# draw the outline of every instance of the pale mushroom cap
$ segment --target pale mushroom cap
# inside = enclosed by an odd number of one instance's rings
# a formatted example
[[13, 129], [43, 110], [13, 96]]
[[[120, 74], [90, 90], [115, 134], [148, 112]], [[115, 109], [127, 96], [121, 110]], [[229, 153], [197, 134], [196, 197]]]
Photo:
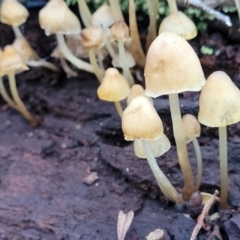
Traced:
[[16, 0], [4, 0], [0, 6], [0, 20], [1, 22], [12, 26], [17, 27], [25, 22], [26, 22], [27, 18], [28, 18], [29, 14], [28, 10], [21, 4]]
[[16, 38], [13, 44], [13, 46], [21, 56], [23, 59], [25, 63], [32, 60], [39, 60], [40, 58], [36, 52], [34, 51], [25, 37], [19, 37], [17, 38]]
[[185, 135], [185, 139], [186, 143], [190, 143], [195, 137], [200, 137], [201, 127], [196, 117], [190, 114], [187, 114], [183, 116], [182, 120], [184, 133]]
[[176, 34], [180, 36], [186, 40], [189, 40], [195, 38], [197, 35], [197, 30], [196, 26], [193, 21], [182, 12], [180, 11], [173, 13], [166, 17], [161, 23], [158, 34], [160, 34], [164, 32], [170, 32]]
[[30, 69], [25, 65], [25, 64], [23, 60], [17, 51], [11, 45], [7, 45], [4, 49], [0, 61], [0, 76], [3, 76], [9, 73], [14, 72], [16, 73]]
[[240, 92], [238, 88], [234, 84], [230, 78], [227, 74], [221, 71], [218, 71], [211, 74], [208, 78], [205, 85], [202, 90], [199, 101], [199, 113], [198, 118], [200, 123], [210, 127], [221, 127], [236, 123], [240, 121]]
[[127, 108], [123, 111], [122, 120], [122, 128], [125, 138], [125, 140], [132, 141], [136, 139], [154, 140], [159, 138], [163, 133], [163, 127], [162, 122], [154, 107], [147, 98], [142, 96], [137, 96], [139, 97], [134, 98]]
[[180, 93], [186, 91], [200, 91], [205, 83], [205, 79], [201, 65], [199, 60], [196, 54], [192, 48], [187, 41], [175, 34], [171, 33], [162, 33], [155, 39], [151, 45], [147, 54], [145, 69], [146, 96], [157, 97], [165, 94]]
[[120, 21], [118, 22], [117, 22], [111, 27], [110, 32], [110, 37], [112, 41], [125, 41], [129, 40], [130, 36], [129, 35], [129, 28], [125, 22], [124, 21]]
[[41, 28], [45, 30], [45, 34], [48, 36], [52, 34], [58, 34], [56, 33], [67, 35], [72, 34], [76, 34], [80, 33], [81, 30], [80, 23], [77, 17], [68, 7], [66, 3], [62, 0], [51, 0], [40, 10], [39, 15], [39, 21]]
[[[154, 140], [149, 140], [148, 143], [149, 147], [150, 147], [154, 157], [158, 157], [162, 155], [168, 151], [170, 149], [171, 145], [169, 140], [165, 134], [163, 133], [158, 139]], [[134, 141], [134, 151], [136, 156], [140, 158], [146, 159], [147, 157], [146, 155], [142, 144], [142, 140], [138, 139], [137, 139], [135, 140]]]
[[81, 31], [82, 43], [83, 47], [87, 49], [91, 49], [92, 48], [96, 49], [100, 49], [105, 45], [106, 41], [106, 38], [103, 29], [99, 27], [95, 27], [91, 26], [91, 27], [86, 28]]
[[164, 240], [164, 231], [160, 229], [156, 229], [156, 230], [152, 232], [148, 235], [146, 239], [149, 240]]
[[113, 68], [108, 68], [103, 79], [101, 84], [98, 89], [97, 92], [99, 99], [111, 102], [115, 102], [120, 101], [124, 99], [128, 96], [130, 92], [130, 88], [125, 78], [121, 75], [117, 69]]
[[147, 98], [152, 104], [152, 100], [151, 98], [146, 96], [145, 93], [145, 91], [142, 86], [138, 84], [134, 84], [131, 88], [130, 94], [128, 95], [127, 100], [127, 105], [129, 105], [133, 99], [137, 97], [138, 96], [143, 96]]
[[[128, 67], [131, 68], [135, 66], [136, 64], [135, 60], [133, 56], [130, 52], [125, 50], [125, 60], [127, 64]], [[119, 54], [116, 54], [113, 60], [112, 59], [112, 64], [114, 67], [118, 67], [121, 68], [122, 66], [122, 64], [120, 62], [120, 58]]]
[[92, 24], [93, 26], [107, 28], [114, 24], [115, 20], [112, 12], [111, 7], [105, 4], [104, 4], [93, 13], [92, 18]]

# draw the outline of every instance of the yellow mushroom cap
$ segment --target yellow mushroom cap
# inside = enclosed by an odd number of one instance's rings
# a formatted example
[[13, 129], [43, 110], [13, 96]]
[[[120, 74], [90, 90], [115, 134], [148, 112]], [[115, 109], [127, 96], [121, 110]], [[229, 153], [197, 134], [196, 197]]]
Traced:
[[130, 92], [130, 88], [125, 78], [121, 75], [117, 69], [113, 68], [108, 68], [105, 73], [105, 75], [103, 79], [101, 84], [98, 89], [97, 92], [99, 99], [111, 102], [115, 102], [120, 101], [124, 99], [128, 96]]
[[67, 35], [72, 34], [76, 34], [80, 33], [81, 30], [80, 23], [77, 17], [68, 7], [66, 3], [62, 0], [51, 0], [40, 10], [39, 15], [39, 21], [41, 28], [45, 30], [45, 34], [48, 36], [52, 34], [58, 34], [56, 33]]
[[227, 74], [221, 71], [216, 71], [209, 76], [207, 80], [205, 85], [202, 90], [199, 101], [199, 113], [198, 118], [200, 123], [210, 127], [221, 127], [236, 123], [240, 121], [240, 92], [238, 88], [234, 84], [230, 78]]
[[186, 143], [190, 143], [195, 137], [200, 137], [201, 127], [198, 121], [195, 116], [194, 116], [190, 114], [187, 114], [183, 116], [182, 120], [184, 133], [185, 135], [185, 139]]
[[92, 18], [92, 25], [96, 27], [100, 27], [107, 28], [114, 24], [115, 20], [112, 12], [111, 7], [105, 4], [104, 4], [93, 13]]
[[[136, 64], [135, 60], [132, 54], [128, 51], [127, 52], [124, 48], [125, 54], [125, 60], [128, 67], [131, 68], [135, 66]], [[120, 53], [116, 54], [114, 58], [112, 60], [112, 64], [114, 67], [118, 67], [121, 68], [122, 66], [121, 61], [120, 63], [120, 58], [119, 54]]]
[[0, 76], [3, 76], [9, 73], [14, 72], [16, 73], [30, 69], [25, 65], [25, 64], [23, 60], [19, 54], [13, 47], [12, 45], [6, 45], [2, 53], [2, 56], [0, 60]]
[[192, 20], [188, 17], [181, 11], [177, 11], [177, 12], [171, 14], [165, 18], [164, 19], [161, 23], [158, 34], [160, 34], [164, 32], [170, 32], [176, 34], [180, 36], [186, 40], [189, 40], [195, 38], [197, 35], [197, 30], [196, 26]]
[[1, 22], [12, 26], [17, 27], [25, 22], [26, 22], [27, 19], [29, 15], [28, 10], [21, 4], [16, 0], [4, 0], [0, 6], [0, 20]]
[[142, 86], [138, 84], [134, 84], [131, 88], [130, 93], [127, 98], [127, 105], [129, 105], [132, 100], [138, 96], [143, 96], [147, 98], [152, 104], [152, 99], [148, 97], [145, 95], [145, 91]]
[[192, 48], [187, 41], [175, 34], [171, 33], [162, 33], [155, 39], [151, 45], [147, 54], [145, 69], [146, 96], [157, 97], [165, 94], [180, 93], [186, 91], [200, 91], [205, 83], [205, 79], [201, 65], [199, 60], [196, 54]]
[[39, 60], [40, 58], [36, 52], [34, 51], [25, 37], [19, 37], [17, 38], [16, 38], [12, 46], [13, 46], [21, 56], [23, 59], [25, 63], [32, 60]]
[[129, 28], [125, 22], [124, 21], [120, 21], [118, 22], [117, 22], [111, 27], [110, 32], [110, 36], [112, 41], [125, 41], [129, 40], [130, 36], [129, 35]]
[[[149, 140], [148, 143], [155, 158], [161, 156], [169, 150], [171, 146], [170, 142], [166, 135], [163, 133], [158, 139], [154, 140]], [[147, 157], [144, 150], [142, 143], [142, 141], [138, 139], [137, 139], [135, 140], [134, 141], [134, 151], [136, 156], [140, 158], [146, 159]]]
[[91, 26], [91, 27], [86, 28], [81, 31], [82, 43], [83, 47], [87, 49], [95, 48], [96, 49], [100, 49], [104, 46], [106, 42], [106, 38], [103, 29], [100, 27], [95, 27]]
[[125, 138], [125, 140], [132, 141], [136, 139], [154, 140], [159, 138], [163, 133], [163, 127], [162, 122], [160, 118], [155, 109], [151, 103], [147, 98], [142, 96], [138, 96], [132, 100], [132, 101], [123, 112], [122, 119], [122, 128]]

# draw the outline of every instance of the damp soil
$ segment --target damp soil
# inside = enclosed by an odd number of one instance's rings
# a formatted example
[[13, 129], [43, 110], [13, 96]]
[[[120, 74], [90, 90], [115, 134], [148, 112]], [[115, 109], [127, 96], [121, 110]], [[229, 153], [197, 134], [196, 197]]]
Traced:
[[[124, 140], [120, 121], [113, 104], [98, 100], [96, 93], [98, 82], [94, 75], [80, 71], [77, 78], [67, 79], [63, 72], [57, 74], [42, 68], [35, 68], [16, 76], [20, 94], [27, 107], [39, 120], [39, 127], [33, 128], [17, 113], [0, 100], [0, 240], [68, 240], [117, 240], [116, 230], [117, 216], [120, 210], [136, 212], [126, 240], [145, 239], [148, 233], [158, 228], [165, 229], [166, 239], [179, 240], [188, 240], [197, 220], [189, 216], [189, 208], [169, 203], [159, 190], [146, 161], [138, 159], [134, 154], [132, 144]], [[231, 76], [236, 85], [240, 87], [239, 65], [240, 61], [240, 53], [239, 42], [236, 37], [232, 38], [231, 31], [225, 32], [219, 30], [214, 24], [205, 32], [200, 34], [191, 44], [199, 55], [206, 76], [216, 70], [224, 70]], [[229, 205], [232, 210], [222, 211], [218, 223], [223, 239], [230, 240], [240, 239], [240, 218], [237, 210], [240, 205], [240, 124], [234, 124], [228, 128], [229, 152]], [[217, 129], [202, 127], [202, 133], [199, 139], [203, 157], [203, 178], [200, 190], [211, 193], [219, 189], [218, 134]], [[183, 180], [177, 158], [167, 97], [154, 99], [154, 104], [163, 121], [165, 131], [172, 144], [170, 151], [158, 159], [158, 163], [180, 193], [183, 186]], [[56, 44], [54, 36], [47, 37], [39, 27], [37, 20], [37, 10], [32, 10], [28, 22], [22, 29], [26, 37], [40, 56], [59, 65], [60, 64], [49, 56]], [[182, 114], [191, 113], [197, 116], [199, 93], [185, 93], [180, 96]], [[12, 43], [14, 36], [10, 27], [0, 24], [0, 47]], [[202, 45], [210, 47], [214, 50], [214, 55], [203, 55], [200, 50]], [[191, 143], [188, 147], [192, 167], [196, 167], [194, 150]], [[211, 231], [201, 231], [197, 239], [217, 239], [210, 235]], [[135, 68], [140, 76], [143, 70]]]

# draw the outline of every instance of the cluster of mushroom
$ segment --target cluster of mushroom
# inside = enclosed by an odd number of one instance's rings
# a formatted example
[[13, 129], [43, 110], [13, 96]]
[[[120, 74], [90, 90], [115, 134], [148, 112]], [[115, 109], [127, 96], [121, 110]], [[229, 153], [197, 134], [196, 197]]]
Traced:
[[[28, 10], [21, 4], [16, 0], [3, 0], [1, 7], [0, 21], [3, 23], [11, 26], [13, 30], [15, 35], [15, 39], [12, 45], [6, 45], [2, 52], [0, 48], [0, 91], [3, 98], [10, 106], [18, 111], [30, 122], [32, 126], [35, 126], [37, 122], [33, 116], [29, 113], [24, 104], [20, 98], [18, 93], [16, 84], [15, 75], [29, 69], [28, 66], [33, 67], [45, 67], [50, 69], [53, 71], [58, 72], [59, 70], [55, 65], [51, 63], [41, 59], [35, 51], [31, 47], [29, 43], [22, 33], [19, 26], [26, 22], [29, 15]], [[11, 98], [5, 87], [2, 77], [6, 75], [8, 76], [11, 95]]]
[[[222, 208], [227, 208], [227, 141], [226, 126], [238, 122], [240, 118], [240, 92], [224, 72], [215, 72], [206, 81], [198, 57], [186, 40], [194, 38], [197, 34], [196, 26], [185, 14], [177, 10], [176, 0], [168, 0], [170, 15], [163, 20], [159, 28], [157, 37], [156, 19], [158, 6], [158, 0], [147, 0], [150, 22], [146, 45], [147, 56], [141, 45], [137, 26], [134, 0], [129, 0], [129, 28], [125, 22], [118, 1], [109, 0], [110, 5], [102, 5], [93, 15], [89, 10], [85, 0], [78, 1], [80, 14], [86, 28], [82, 30], [79, 19], [70, 10], [63, 0], [51, 0], [39, 11], [39, 23], [47, 35], [55, 34], [58, 46], [52, 54], [59, 58], [64, 69], [69, 76], [77, 76], [76, 72], [68, 66], [67, 60], [79, 69], [95, 74], [100, 84], [97, 93], [100, 99], [114, 103], [119, 114], [122, 119], [122, 127], [126, 141], [134, 141], [134, 153], [140, 158], [146, 158], [161, 190], [172, 201], [178, 203], [188, 200], [193, 193], [199, 189], [202, 176], [202, 158], [200, 148], [196, 137], [199, 137], [201, 128], [197, 119], [189, 114], [182, 117], [179, 102], [178, 94], [187, 91], [201, 91], [199, 103], [200, 110], [198, 118], [201, 123], [210, 127], [219, 127], [220, 147], [221, 197], [221, 204]], [[15, 0], [4, 0], [1, 6], [1, 21], [12, 26], [17, 38], [12, 46], [6, 46], [2, 54], [0, 51], [0, 76], [8, 75], [12, 99], [8, 94], [0, 77], [0, 92], [8, 104], [22, 113], [34, 125], [35, 121], [18, 96], [16, 88], [15, 74], [28, 69], [27, 65], [32, 66], [45, 66], [55, 71], [59, 71], [55, 66], [40, 59], [23, 36], [18, 26], [25, 22], [28, 16], [27, 10]], [[155, 98], [167, 94], [168, 94], [174, 134], [179, 162], [184, 177], [184, 187], [180, 195], [156, 163], [155, 157], [159, 157], [170, 149], [170, 143], [164, 132], [162, 122], [154, 107], [151, 97]], [[134, 84], [134, 79], [130, 69], [136, 64], [144, 68], [146, 91], [139, 85]], [[197, 175], [195, 181], [189, 159], [186, 143], [193, 142], [196, 154], [197, 166]], [[111, 56], [113, 68], [104, 69], [103, 61], [106, 52]], [[127, 106], [124, 112], [120, 101], [127, 99]], [[90, 63], [81, 59], [84, 56], [89, 58]], [[217, 88], [222, 94], [214, 94]], [[122, 68], [122, 74], [116, 69]]]

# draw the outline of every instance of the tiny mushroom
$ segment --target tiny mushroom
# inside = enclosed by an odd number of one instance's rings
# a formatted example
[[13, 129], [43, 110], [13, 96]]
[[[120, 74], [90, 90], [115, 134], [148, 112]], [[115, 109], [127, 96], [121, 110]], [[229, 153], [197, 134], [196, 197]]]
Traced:
[[95, 49], [98, 50], [102, 48], [105, 44], [106, 42], [106, 38], [103, 29], [100, 27], [95, 27], [91, 26], [91, 27], [86, 28], [81, 31], [82, 43], [83, 47], [87, 49], [88, 49], [90, 62], [94, 70], [94, 72], [100, 83], [101, 83], [104, 73], [99, 67], [97, 63], [96, 57], [94, 51]]
[[123, 70], [123, 74], [126, 79], [127, 79], [130, 86], [131, 86], [134, 84], [134, 80], [129, 68], [125, 60], [126, 57], [125, 54], [124, 42], [128, 41], [130, 38], [129, 33], [129, 29], [125, 22], [121, 21], [117, 22], [111, 27], [111, 40], [113, 41], [117, 41], [118, 43], [118, 47], [121, 65]]
[[132, 100], [132, 101], [123, 112], [122, 119], [122, 129], [124, 134], [125, 140], [130, 141], [141, 140], [144, 151], [151, 169], [160, 188], [164, 194], [166, 196], [172, 201], [178, 203], [182, 203], [182, 199], [173, 186], [161, 170], [158, 165], [155, 158], [151, 148], [149, 145], [149, 141], [156, 140], [162, 136], [163, 132], [163, 127], [162, 122], [159, 116], [151, 103], [147, 98], [142, 96], [138, 96]]
[[166, 32], [159, 35], [152, 43], [147, 54], [145, 70], [146, 95], [150, 97], [157, 97], [165, 94], [169, 95], [170, 108], [173, 125], [174, 137], [175, 137], [179, 161], [184, 178], [185, 185], [183, 191], [183, 197], [186, 201], [190, 198], [191, 194], [197, 190], [195, 185], [191, 167], [189, 161], [185, 139], [183, 130], [178, 94], [185, 91], [200, 91], [205, 83], [205, 79], [199, 59], [193, 49], [186, 40], [175, 34]]
[[28, 11], [19, 1], [15, 0], [3, 0], [3, 1], [0, 6], [0, 20], [1, 22], [9, 25], [13, 27], [12, 28], [16, 37], [20, 37], [22, 36], [22, 32], [20, 31], [19, 26], [24, 23], [25, 23], [29, 15]]
[[116, 54], [110, 42], [110, 32], [109, 27], [113, 25], [115, 22], [114, 16], [113, 15], [112, 10], [109, 5], [104, 4], [93, 13], [92, 18], [92, 25], [96, 27], [102, 27], [104, 30], [106, 37], [106, 47], [112, 59], [114, 58]]
[[16, 83], [15, 74], [23, 71], [28, 70], [28, 68], [25, 64], [23, 60], [16, 50], [10, 45], [8, 45], [4, 48], [0, 62], [0, 76], [8, 75], [6, 76], [8, 76], [11, 93], [14, 101], [17, 107], [15, 109], [19, 110], [22, 114], [32, 125], [32, 126], [36, 126], [37, 123], [35, 118], [31, 115], [20, 98], [17, 89]]
[[185, 136], [185, 139], [186, 143], [194, 142], [193, 143], [196, 154], [197, 162], [197, 173], [196, 182], [195, 184], [198, 189], [199, 187], [201, 182], [202, 176], [202, 159], [200, 147], [197, 139], [200, 135], [201, 129], [201, 127], [198, 121], [194, 116], [190, 114], [187, 114], [182, 117], [183, 128]]
[[227, 74], [221, 71], [216, 71], [209, 76], [207, 80], [205, 85], [202, 90], [199, 101], [199, 114], [198, 116], [199, 122], [209, 127], [218, 127], [219, 131], [219, 147], [220, 169], [220, 184], [221, 188], [220, 203], [222, 208], [227, 208], [228, 182], [227, 140], [227, 130], [226, 126], [236, 123], [240, 121], [240, 91], [234, 84], [230, 78]]
[[94, 72], [92, 67], [89, 63], [85, 62], [73, 55], [67, 46], [65, 42], [64, 35], [76, 34], [80, 34], [81, 28], [80, 23], [76, 15], [74, 15], [63, 0], [51, 0], [39, 11], [39, 21], [41, 28], [45, 30], [45, 34], [48, 36], [52, 34], [56, 34], [58, 44], [60, 50], [67, 60], [73, 64], [80, 69], [90, 72]]
[[122, 107], [120, 103], [121, 100], [126, 99], [130, 92], [130, 88], [125, 78], [121, 75], [117, 69], [113, 68], [108, 68], [105, 73], [105, 75], [97, 91], [97, 92], [99, 99], [111, 102], [114, 102], [115, 105], [118, 113], [121, 118], [123, 110]]

